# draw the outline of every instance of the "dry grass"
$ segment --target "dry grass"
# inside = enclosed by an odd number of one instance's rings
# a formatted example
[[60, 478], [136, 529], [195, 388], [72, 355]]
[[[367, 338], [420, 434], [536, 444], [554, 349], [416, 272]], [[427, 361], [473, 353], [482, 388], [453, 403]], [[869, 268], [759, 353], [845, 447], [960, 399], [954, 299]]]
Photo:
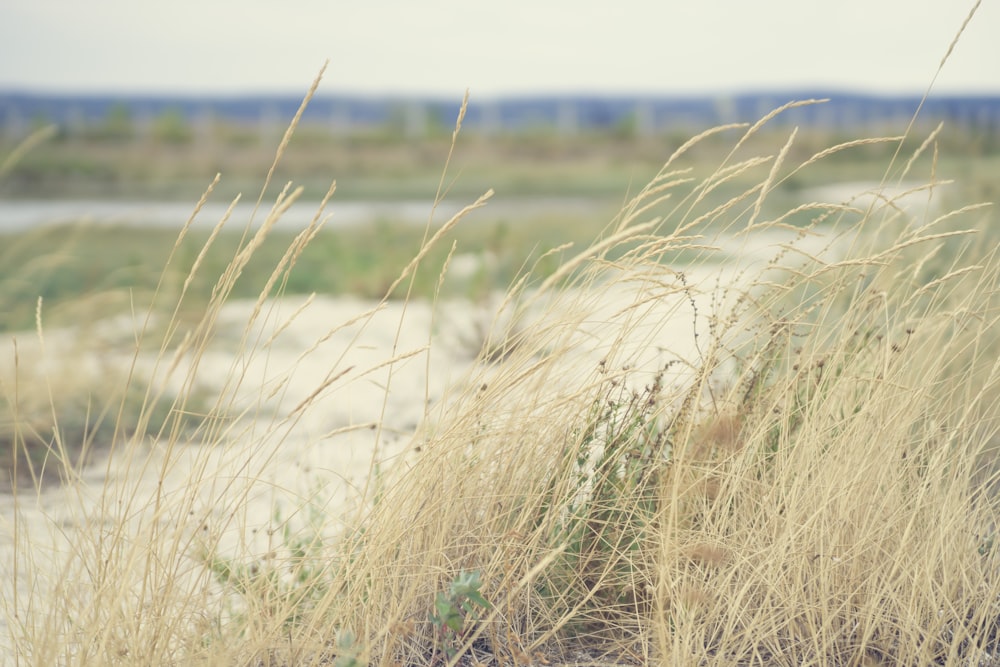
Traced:
[[[370, 432], [368, 475], [345, 503], [329, 477], [320, 489], [274, 488], [271, 473], [311, 412], [377, 374], [387, 407], [397, 369], [413, 356], [401, 321], [384, 356], [365, 369], [337, 363], [299, 399], [276, 411], [269, 397], [290, 391], [288, 384], [252, 386], [251, 364], [272, 360], [271, 343], [301, 312], [280, 317], [274, 293], [323, 220], [322, 214], [293, 242], [244, 322], [227, 376], [212, 378], [219, 394], [187, 429], [205, 355], [220, 335], [222, 310], [236, 277], [297, 191], [286, 191], [223, 272], [201, 320], [185, 330], [177, 319], [139, 324], [126, 381], [151, 378], [141, 416], [166, 399], [172, 411], [161, 429], [114, 433], [109, 460], [97, 484], [71, 483], [58, 490], [64, 503], [20, 489], [10, 500], [3, 538], [13, 554], [3, 602], [11, 663], [28, 665], [79, 664], [389, 665], [456, 664], [976, 664], [1000, 652], [1000, 582], [994, 545], [998, 382], [998, 271], [988, 209], [974, 206], [945, 214], [931, 206], [906, 210], [898, 197], [862, 205], [816, 202], [811, 226], [789, 230], [782, 220], [761, 220], [762, 203], [775, 184], [838, 150], [789, 163], [794, 134], [769, 154], [744, 153], [760, 126], [719, 128], [734, 136], [734, 153], [705, 180], [690, 179], [683, 146], [587, 250], [568, 252], [558, 271], [538, 281], [528, 272], [503, 295], [476, 364], [425, 412], [424, 421], [394, 450], [382, 419], [324, 434], [324, 441]], [[892, 179], [924, 178], [930, 193], [939, 187], [933, 135]], [[486, 605], [461, 600], [452, 588], [464, 573], [476, 573]], [[706, 204], [708, 194], [735, 179], [755, 182], [720, 206]], [[446, 630], [432, 618], [440, 595], [454, 603], [460, 629]], [[342, 327], [366, 327], [385, 302], [316, 335], [316, 346]], [[679, 248], [702, 260], [677, 268], [660, 260]], [[735, 249], [745, 258], [719, 269], [711, 255]], [[425, 331], [427, 375], [435, 373], [433, 331]], [[761, 257], [758, 239], [780, 236], [786, 244]], [[427, 235], [427, 248], [438, 242], [459, 217]], [[399, 277], [410, 280], [423, 253]]]

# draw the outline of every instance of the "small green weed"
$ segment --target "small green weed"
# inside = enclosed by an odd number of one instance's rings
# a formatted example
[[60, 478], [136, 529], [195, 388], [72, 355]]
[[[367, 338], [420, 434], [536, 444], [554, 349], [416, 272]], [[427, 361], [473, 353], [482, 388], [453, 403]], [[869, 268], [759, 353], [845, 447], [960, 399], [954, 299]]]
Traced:
[[437, 659], [439, 650], [443, 650], [449, 660], [455, 658], [479, 622], [481, 612], [490, 610], [491, 606], [481, 592], [481, 576], [479, 572], [469, 572], [461, 571], [450, 585], [447, 593], [439, 592], [435, 598], [434, 610], [430, 615], [430, 620], [435, 629], [435, 643], [432, 662]]
[[353, 632], [349, 630], [343, 630], [337, 634], [336, 646], [337, 644], [337, 656], [333, 663], [333, 667], [362, 667], [368, 663], [359, 658], [360, 646]]

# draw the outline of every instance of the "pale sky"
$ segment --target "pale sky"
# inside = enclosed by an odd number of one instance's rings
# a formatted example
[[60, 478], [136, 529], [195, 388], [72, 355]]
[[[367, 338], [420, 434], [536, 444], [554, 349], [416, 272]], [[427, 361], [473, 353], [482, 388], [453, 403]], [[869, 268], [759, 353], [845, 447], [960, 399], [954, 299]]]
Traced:
[[[325, 60], [331, 60], [320, 93], [461, 95], [468, 87], [475, 97], [540, 93], [705, 93], [770, 88], [824, 87], [879, 93], [923, 93], [975, 0], [502, 0], [162, 0], [0, 0], [0, 88], [50, 92], [303, 93]], [[1000, 0], [984, 0], [934, 86], [936, 92], [1000, 92]]]

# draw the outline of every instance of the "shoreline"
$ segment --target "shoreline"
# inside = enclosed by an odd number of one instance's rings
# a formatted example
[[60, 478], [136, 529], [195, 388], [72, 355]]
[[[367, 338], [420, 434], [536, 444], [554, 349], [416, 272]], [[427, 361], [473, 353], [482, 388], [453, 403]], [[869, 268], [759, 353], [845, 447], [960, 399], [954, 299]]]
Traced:
[[[0, 200], [0, 234], [17, 233], [52, 225], [82, 223], [109, 225], [125, 225], [137, 228], [179, 229], [195, 210], [195, 202], [88, 200], [78, 199], [56, 200]], [[476, 198], [448, 199], [435, 206], [433, 200], [410, 199], [400, 200], [343, 200], [335, 197], [324, 210], [324, 217], [330, 216], [329, 228], [342, 228], [377, 223], [381, 221], [417, 225], [425, 225], [433, 212], [434, 224], [443, 224]], [[514, 225], [517, 220], [535, 216], [591, 216], [613, 211], [617, 204], [613, 199], [602, 197], [503, 196], [493, 195], [483, 210], [469, 212], [468, 219], [499, 218], [510, 219]], [[278, 228], [301, 229], [310, 223], [319, 209], [320, 201], [295, 201], [279, 219]], [[222, 219], [230, 203], [210, 201], [200, 210], [193, 223], [194, 228], [211, 229]], [[230, 224], [243, 223], [251, 219], [255, 203], [244, 199], [235, 207]], [[255, 216], [257, 227], [267, 218], [272, 202], [265, 198]]]

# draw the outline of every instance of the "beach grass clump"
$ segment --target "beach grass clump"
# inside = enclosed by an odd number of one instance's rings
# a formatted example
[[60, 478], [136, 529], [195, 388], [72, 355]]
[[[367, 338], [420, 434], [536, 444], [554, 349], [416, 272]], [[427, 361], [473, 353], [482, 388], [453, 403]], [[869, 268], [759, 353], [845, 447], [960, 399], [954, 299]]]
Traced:
[[[749, 237], [782, 228], [780, 222], [754, 220], [756, 187], [721, 210], [697, 212], [698, 198], [710, 179], [671, 210], [683, 218], [656, 231], [625, 216], [608, 238], [641, 242], [620, 260], [606, 260], [607, 241], [566, 265], [562, 278], [513, 297], [516, 313], [498, 336], [505, 354], [485, 357], [481, 376], [417, 438], [422, 452], [375, 510], [351, 548], [364, 563], [399, 562], [365, 590], [395, 612], [389, 627], [418, 621], [430, 593], [458, 570], [477, 569], [495, 611], [466, 648], [514, 659], [543, 652], [547, 659], [564, 659], [582, 646], [620, 662], [850, 664], [872, 659], [905, 664], [947, 663], [995, 652], [997, 585], [990, 539], [995, 525], [996, 354], [996, 258], [987, 242], [991, 218], [982, 207], [907, 215], [894, 201], [865, 209], [817, 203], [814, 228], [790, 231], [790, 240], [757, 268], [733, 266], [737, 281], [714, 275], [694, 283], [695, 266], [679, 271], [658, 261], [658, 252], [674, 244], [706, 245], [696, 235], [702, 221], [728, 215], [741, 223], [727, 233]], [[352, 628], [373, 628], [366, 645], [383, 647], [375, 659], [413, 661], [412, 644], [421, 631], [383, 633], [384, 622], [364, 613], [349, 620]], [[693, 359], [661, 354], [659, 364], [636, 363], [654, 347], [676, 352], [656, 338], [678, 333], [668, 325], [675, 308], [690, 305], [688, 331], [699, 337]], [[813, 233], [830, 240], [817, 251], [803, 241]], [[656, 182], [642, 196], [668, 202]], [[781, 153], [767, 161], [770, 179]], [[924, 272], [935, 257], [943, 260], [931, 273]], [[630, 210], [648, 211], [641, 199]]]
[[[496, 303], [471, 360], [438, 395], [417, 388], [420, 418], [412, 428], [397, 429], [394, 388], [407, 364], [420, 359], [428, 377], [439, 371], [442, 301], [419, 301], [410, 291], [423, 262], [489, 193], [440, 226], [429, 226], [420, 249], [383, 294], [345, 322], [330, 322], [288, 358], [275, 345], [313, 303], [310, 297], [283, 310], [282, 287], [323, 223], [323, 211], [293, 239], [230, 330], [227, 302], [243, 271], [298, 191], [288, 187], [212, 281], [214, 288], [195, 319], [177, 316], [200, 263], [176, 286], [174, 315], [139, 327], [157, 342], [132, 353], [154, 396], [173, 396], [171, 415], [198, 415], [191, 428], [138, 429], [113, 455], [100, 485], [68, 484], [54, 491], [72, 500], [54, 511], [13, 496], [11, 590], [3, 599], [10, 650], [25, 664], [466, 665], [591, 664], [982, 664], [1000, 653], [1000, 583], [995, 545], [1000, 341], [995, 215], [988, 206], [911, 208], [887, 186], [922, 177], [926, 193], [941, 187], [933, 133], [904, 161], [889, 163], [875, 199], [807, 202], [774, 217], [764, 202], [778, 184], [843, 151], [902, 141], [898, 136], [854, 141], [793, 158], [796, 132], [766, 153], [753, 141], [780, 108], [756, 124], [718, 127], [682, 145], [589, 246], [554, 248], [558, 263], [536, 274], [529, 263]], [[374, 359], [356, 335], [307, 387], [290, 381], [320, 345], [387, 312], [392, 295], [400, 296], [398, 324]], [[378, 418], [331, 424], [320, 417], [369, 385], [377, 386]], [[693, 177], [684, 157], [701, 140], [725, 136], [735, 148], [707, 177]], [[361, 448], [364, 475], [308, 466], [296, 457]], [[405, 312], [423, 307], [432, 315], [416, 349], [407, 342]], [[304, 488], [275, 473], [299, 465]], [[228, 366], [211, 363], [220, 344], [229, 352]], [[451, 246], [436, 284], [446, 280]]]
[[[970, 242], [990, 233], [984, 208], [910, 216], [893, 203], [868, 209], [818, 202], [813, 228], [788, 230], [788, 241], [758, 262], [699, 274], [699, 266], [665, 266], [658, 254], [682, 244], [709, 257], [716, 246], [698, 234], [700, 223], [730, 214], [742, 224], [724, 233], [737, 238], [782, 230], [780, 222], [752, 220], [754, 190], [733, 199], [728, 210], [697, 211], [698, 199], [711, 182], [696, 184], [677, 206], [655, 182], [597, 244], [536, 285], [527, 280], [510, 293], [466, 383], [456, 387], [413, 437], [411, 458], [379, 479], [383, 490], [330, 553], [329, 591], [314, 620], [295, 627], [296, 645], [375, 664], [436, 663], [441, 625], [430, 610], [462, 573], [477, 572], [483, 601], [473, 629], [447, 658], [507, 662], [595, 660], [630, 662], [847, 664], [868, 660], [921, 664], [980, 658], [995, 651], [997, 585], [993, 570], [995, 407], [996, 262], [989, 245]], [[648, 218], [651, 203], [688, 219], [672, 224]], [[329, 628], [351, 633], [350, 652], [338, 653]], [[685, 355], [678, 330], [699, 341]], [[625, 242], [629, 249], [611, 262], [609, 252]], [[289, 660], [281, 649], [272, 649], [271, 660]]]
[[[48, 349], [30, 338], [26, 340], [9, 339], [13, 360], [0, 366], [0, 470], [4, 471], [0, 487], [8, 491], [19, 486], [35, 489], [57, 482], [73, 482], [115, 447], [133, 437], [160, 433], [177, 415], [172, 413], [172, 396], [152, 397], [150, 385], [139, 377], [129, 378], [129, 360], [98, 341], [69, 340], [61, 336], [53, 336]], [[190, 410], [196, 409], [197, 397], [193, 395], [188, 401]], [[188, 415], [180, 419], [182, 423], [193, 423]]]

